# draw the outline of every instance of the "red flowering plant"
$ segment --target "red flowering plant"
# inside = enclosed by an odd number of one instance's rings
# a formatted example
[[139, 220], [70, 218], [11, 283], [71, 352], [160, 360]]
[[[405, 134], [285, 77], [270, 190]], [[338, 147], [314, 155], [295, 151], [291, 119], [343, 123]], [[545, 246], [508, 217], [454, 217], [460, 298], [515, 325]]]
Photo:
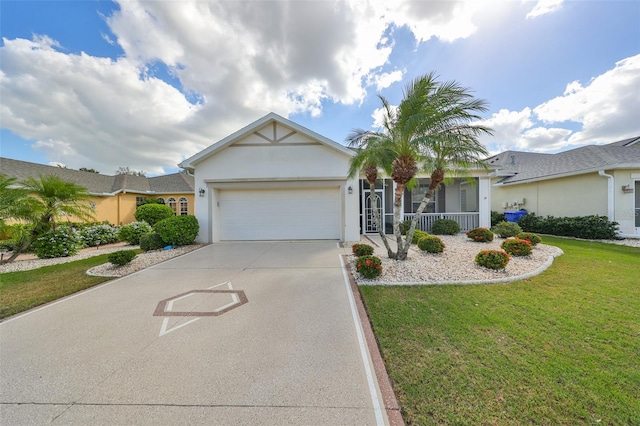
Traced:
[[466, 235], [472, 240], [476, 242], [488, 242], [492, 241], [494, 236], [493, 232], [486, 228], [479, 227], [466, 232]]
[[358, 256], [372, 255], [374, 251], [374, 248], [367, 244], [357, 243], [352, 245], [352, 251], [354, 255], [360, 257]]
[[367, 255], [361, 256], [356, 260], [356, 270], [365, 278], [369, 279], [373, 279], [381, 275], [382, 271], [381, 259], [375, 256], [371, 255]]
[[527, 256], [531, 254], [532, 250], [532, 243], [528, 240], [516, 238], [511, 238], [504, 241], [501, 245], [502, 249], [508, 253], [514, 256]]
[[507, 265], [510, 259], [510, 255], [504, 251], [498, 250], [483, 250], [476, 255], [475, 260], [477, 264], [486, 268], [497, 270], [504, 269]]

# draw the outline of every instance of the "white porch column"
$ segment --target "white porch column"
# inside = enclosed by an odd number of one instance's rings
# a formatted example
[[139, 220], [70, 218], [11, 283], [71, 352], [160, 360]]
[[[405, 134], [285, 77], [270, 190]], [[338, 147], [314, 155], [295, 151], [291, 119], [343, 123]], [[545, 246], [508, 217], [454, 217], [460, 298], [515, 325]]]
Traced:
[[479, 227], [491, 228], [491, 181], [489, 177], [479, 177], [478, 188], [479, 194]]

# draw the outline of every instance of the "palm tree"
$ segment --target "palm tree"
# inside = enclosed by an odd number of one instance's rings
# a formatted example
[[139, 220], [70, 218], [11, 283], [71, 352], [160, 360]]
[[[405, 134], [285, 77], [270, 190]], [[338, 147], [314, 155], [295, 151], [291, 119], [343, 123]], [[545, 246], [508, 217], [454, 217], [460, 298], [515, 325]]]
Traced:
[[33, 234], [38, 235], [50, 228], [55, 229], [57, 222], [65, 216], [68, 220], [72, 215], [82, 220], [90, 220], [94, 218], [94, 212], [90, 204], [90, 195], [84, 187], [64, 180], [54, 175], [44, 176], [40, 175], [38, 179], [31, 177], [24, 179], [20, 184], [30, 195], [31, 220], [35, 225]]
[[349, 171], [349, 178], [353, 178], [363, 171], [370, 188], [370, 192], [372, 199], [373, 212], [375, 224], [387, 251], [389, 257], [393, 257], [393, 252], [387, 240], [380, 216], [380, 211], [377, 207], [377, 198], [375, 188], [375, 183], [378, 177], [379, 168], [383, 167], [388, 175], [390, 172], [389, 164], [393, 161], [392, 154], [384, 145], [385, 140], [382, 138], [377, 138], [375, 133], [361, 129], [355, 129], [346, 139], [350, 146], [359, 148], [351, 160]]
[[24, 200], [27, 196], [27, 192], [17, 186], [16, 182], [16, 178], [9, 177], [5, 175], [0, 174], [0, 220], [11, 219], [19, 219], [24, 218], [25, 214], [24, 210], [20, 208]]
[[[453, 81], [441, 83], [436, 80], [437, 76], [432, 72], [414, 80], [407, 85], [400, 105], [395, 110], [384, 97], [380, 96], [384, 113], [383, 131], [379, 132], [362, 132], [363, 150], [369, 149], [367, 141], [376, 140], [375, 146], [378, 151], [382, 147], [392, 153], [391, 177], [395, 184], [394, 205], [394, 222], [393, 227], [398, 249], [396, 253], [390, 252], [390, 258], [405, 261], [416, 225], [420, 215], [448, 172], [460, 169], [464, 170], [481, 164], [481, 158], [487, 155], [487, 151], [478, 141], [478, 136], [492, 133], [489, 128], [473, 123], [482, 119], [479, 114], [487, 111], [486, 102], [472, 96], [469, 89]], [[400, 217], [403, 195], [406, 187], [415, 177], [420, 165], [431, 175], [431, 183], [415, 216], [404, 241], [400, 231]]]

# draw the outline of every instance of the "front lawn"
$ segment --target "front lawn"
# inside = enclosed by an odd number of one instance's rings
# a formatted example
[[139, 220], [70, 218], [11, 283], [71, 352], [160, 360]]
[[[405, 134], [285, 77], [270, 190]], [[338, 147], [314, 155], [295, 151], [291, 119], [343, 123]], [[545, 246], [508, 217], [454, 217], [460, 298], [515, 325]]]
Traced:
[[86, 275], [86, 271], [95, 266], [108, 262], [107, 258], [108, 254], [104, 254], [82, 260], [61, 264], [49, 266], [27, 271], [13, 272], [0, 274], [0, 319], [4, 318], [49, 302], [112, 279], [108, 277], [98, 277]]
[[543, 242], [561, 247], [566, 254], [556, 259], [552, 267], [537, 277], [508, 284], [388, 287], [364, 285], [361, 289], [379, 345], [407, 424], [493, 424], [502, 425], [543, 424], [628, 425], [640, 423], [640, 248], [545, 237]]

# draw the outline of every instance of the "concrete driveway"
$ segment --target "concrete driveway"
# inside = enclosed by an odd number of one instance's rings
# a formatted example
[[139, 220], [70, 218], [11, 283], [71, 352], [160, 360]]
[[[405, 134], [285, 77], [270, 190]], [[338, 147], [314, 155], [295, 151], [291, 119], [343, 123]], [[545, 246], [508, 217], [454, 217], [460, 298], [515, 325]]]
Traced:
[[363, 343], [339, 257], [341, 251], [335, 242], [218, 243], [0, 323], [0, 424], [314, 424], [382, 424], [387, 422], [368, 355]]

